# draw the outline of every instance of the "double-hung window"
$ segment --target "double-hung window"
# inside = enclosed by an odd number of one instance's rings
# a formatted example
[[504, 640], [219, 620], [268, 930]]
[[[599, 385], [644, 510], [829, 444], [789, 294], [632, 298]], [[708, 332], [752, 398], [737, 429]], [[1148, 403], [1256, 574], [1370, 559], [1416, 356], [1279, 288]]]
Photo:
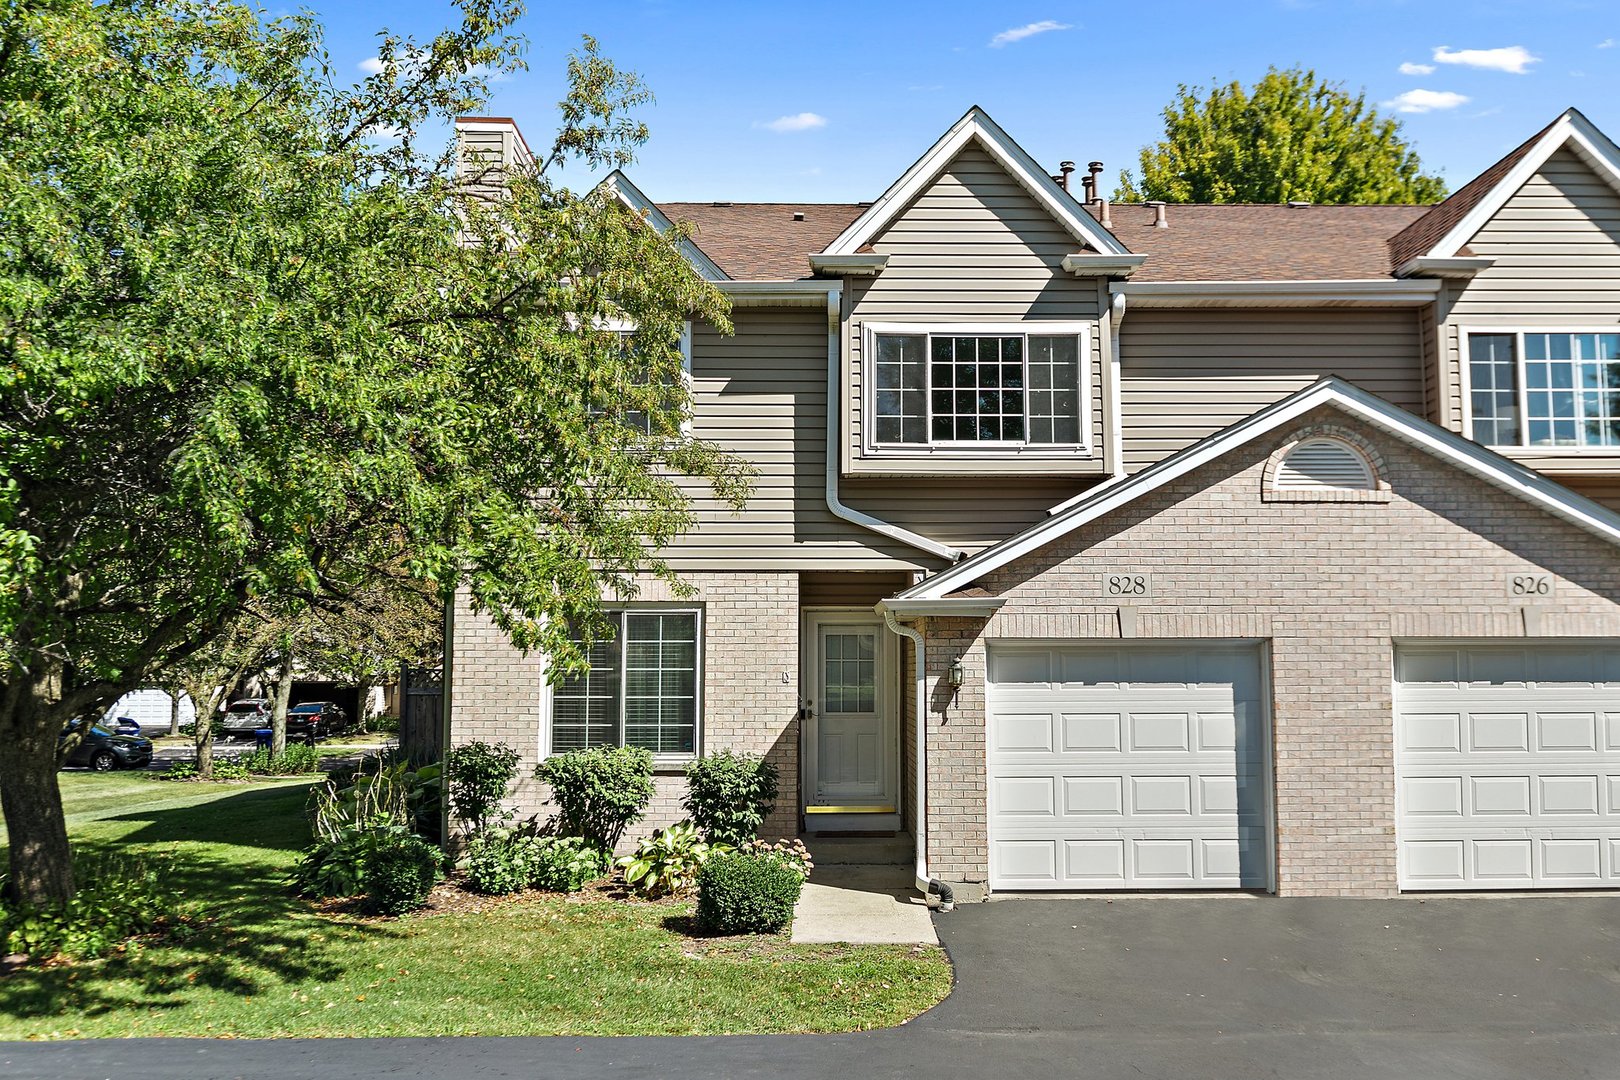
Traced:
[[589, 672], [560, 680], [552, 689], [549, 753], [602, 746], [642, 747], [659, 756], [692, 756], [697, 751], [699, 718], [700, 618], [697, 610], [627, 609], [608, 613], [613, 633], [598, 638], [588, 650]]
[[1620, 332], [1487, 332], [1467, 334], [1467, 354], [1473, 438], [1486, 445], [1504, 447], [1620, 448]]
[[1073, 449], [1087, 445], [1086, 328], [1083, 324], [1010, 322], [1003, 324], [920, 326], [889, 324], [867, 327], [870, 396], [869, 441], [876, 448], [944, 447], [969, 450], [1006, 448]]

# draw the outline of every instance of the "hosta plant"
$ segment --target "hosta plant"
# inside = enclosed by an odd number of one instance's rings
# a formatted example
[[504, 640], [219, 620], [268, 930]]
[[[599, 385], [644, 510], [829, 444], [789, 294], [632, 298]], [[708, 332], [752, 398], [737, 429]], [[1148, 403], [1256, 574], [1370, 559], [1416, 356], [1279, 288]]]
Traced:
[[646, 897], [653, 898], [687, 892], [695, 885], [698, 872], [711, 855], [731, 851], [730, 845], [708, 843], [702, 840], [696, 826], [691, 821], [684, 821], [656, 831], [650, 836], [641, 840], [635, 852], [618, 860], [626, 883]]

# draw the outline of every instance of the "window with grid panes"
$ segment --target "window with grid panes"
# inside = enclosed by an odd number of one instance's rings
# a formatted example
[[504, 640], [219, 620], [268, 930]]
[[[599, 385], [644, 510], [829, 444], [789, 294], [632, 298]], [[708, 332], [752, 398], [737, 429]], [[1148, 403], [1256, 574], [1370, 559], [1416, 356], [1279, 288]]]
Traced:
[[613, 636], [596, 641], [589, 650], [590, 672], [561, 680], [552, 691], [551, 753], [608, 745], [636, 746], [662, 756], [688, 756], [696, 753], [698, 733], [698, 681], [699, 619], [696, 611], [626, 610], [611, 613]]
[[1578, 333], [1533, 331], [1469, 333], [1468, 340], [1471, 415], [1475, 440], [1493, 446], [1620, 448], [1620, 333]]

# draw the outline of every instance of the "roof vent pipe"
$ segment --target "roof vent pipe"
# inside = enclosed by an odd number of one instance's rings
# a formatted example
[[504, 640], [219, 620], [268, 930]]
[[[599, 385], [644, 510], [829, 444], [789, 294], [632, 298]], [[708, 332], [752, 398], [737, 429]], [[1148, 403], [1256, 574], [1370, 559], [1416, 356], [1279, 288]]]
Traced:
[[1070, 175], [1076, 168], [1074, 161], [1062, 161], [1059, 166], [1060, 174], [1059, 182], [1064, 191], [1070, 191]]
[[796, 222], [801, 222], [805, 221], [805, 213], [802, 211], [795, 211], [792, 215], [792, 220]]
[[1110, 211], [1110, 203], [1108, 199], [1099, 197], [1097, 201], [1099, 208], [1099, 214], [1098, 219], [1099, 223], [1104, 229], [1111, 230], [1113, 226]]
[[1159, 200], [1152, 200], [1144, 204], [1154, 209], [1154, 219], [1153, 226], [1156, 228], [1168, 228], [1167, 214], [1166, 209], [1166, 202]]
[[1099, 177], [1104, 167], [1104, 163], [1100, 161], [1090, 161], [1088, 165], [1088, 173], [1090, 197], [1094, 199], [1101, 199]]

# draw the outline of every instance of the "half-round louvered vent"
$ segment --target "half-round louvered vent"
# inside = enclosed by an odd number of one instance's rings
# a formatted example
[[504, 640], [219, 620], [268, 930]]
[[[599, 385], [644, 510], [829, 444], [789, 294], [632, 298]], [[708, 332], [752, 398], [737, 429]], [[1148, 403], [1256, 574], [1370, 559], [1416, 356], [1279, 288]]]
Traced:
[[1366, 491], [1376, 489], [1376, 482], [1372, 469], [1364, 456], [1349, 444], [1336, 439], [1314, 439], [1303, 442], [1288, 453], [1278, 467], [1274, 483], [1275, 489], [1302, 491], [1348, 490]]

